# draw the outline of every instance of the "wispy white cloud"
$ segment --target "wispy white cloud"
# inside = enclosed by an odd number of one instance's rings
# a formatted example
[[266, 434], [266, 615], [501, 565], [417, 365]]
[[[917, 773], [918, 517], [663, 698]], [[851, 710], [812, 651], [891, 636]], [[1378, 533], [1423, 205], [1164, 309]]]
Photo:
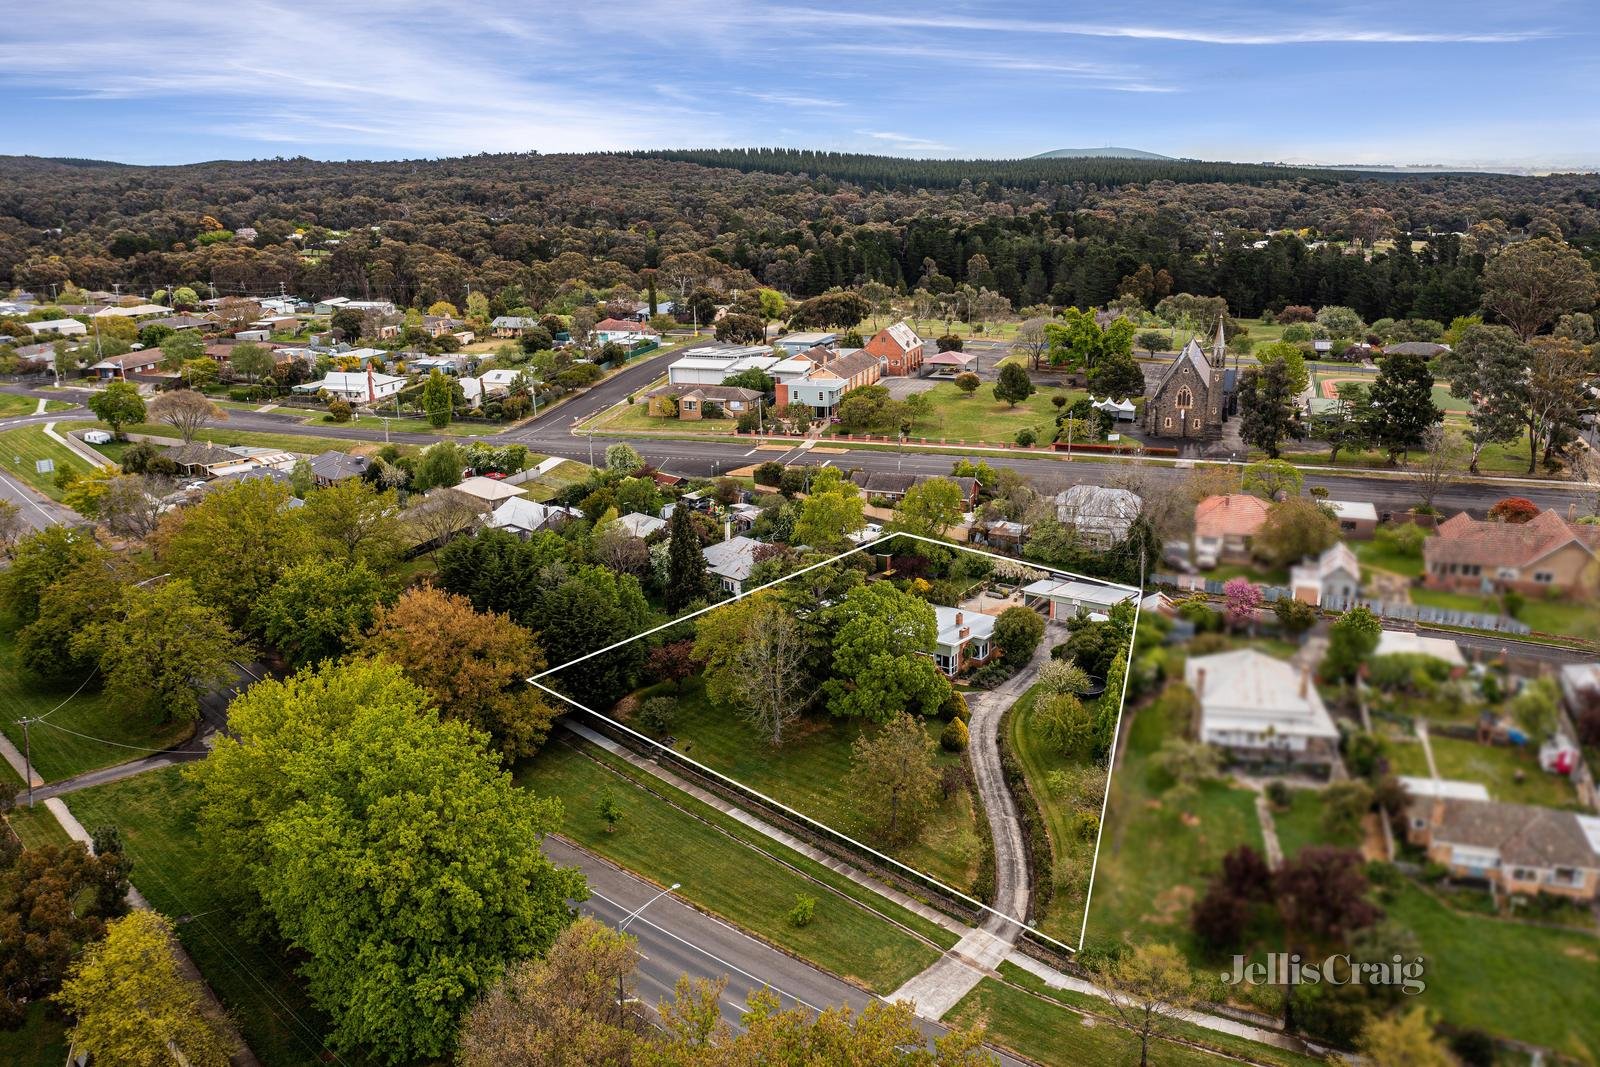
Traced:
[[888, 131], [863, 130], [855, 131], [861, 135], [903, 150], [912, 151], [954, 151], [950, 145], [920, 136]]
[[864, 43], [840, 43], [831, 49], [837, 52], [877, 56], [880, 63], [917, 62], [959, 63], [968, 68], [1012, 72], [1080, 84], [1086, 87], [1119, 92], [1176, 92], [1180, 87], [1162, 83], [1140, 68], [1124, 65], [1058, 58], [1042, 58], [982, 49], [965, 49], [915, 44], [897, 44], [891, 49]]
[[763, 91], [735, 90], [736, 94], [770, 104], [787, 107], [837, 109], [849, 106], [843, 101], [814, 96], [776, 91]]

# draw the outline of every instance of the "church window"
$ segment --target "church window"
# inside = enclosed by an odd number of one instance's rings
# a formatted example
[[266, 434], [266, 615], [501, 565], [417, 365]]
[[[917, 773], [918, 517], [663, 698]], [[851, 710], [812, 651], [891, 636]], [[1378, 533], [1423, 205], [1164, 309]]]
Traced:
[[1193, 420], [1193, 428], [1200, 429], [1202, 425], [1202, 420], [1198, 418]]
[[1189, 388], [1186, 386], [1179, 389], [1176, 399], [1176, 406], [1181, 409], [1189, 408], [1193, 406], [1193, 395]]
[[1164, 428], [1171, 428], [1173, 424], [1173, 421], [1171, 417], [1166, 417], [1164, 420]]

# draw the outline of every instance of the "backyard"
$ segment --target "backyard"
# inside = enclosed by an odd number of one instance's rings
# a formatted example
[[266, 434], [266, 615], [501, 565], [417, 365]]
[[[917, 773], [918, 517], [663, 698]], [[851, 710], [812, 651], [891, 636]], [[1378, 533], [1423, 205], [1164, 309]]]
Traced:
[[[733, 710], [713, 706], [706, 696], [703, 681], [697, 677], [685, 681], [680, 693], [667, 682], [641, 691], [639, 697], [676, 696], [680, 704], [671, 727], [673, 749], [843, 834], [872, 843], [870, 832], [860, 819], [851, 782], [851, 746], [862, 731], [860, 724], [815, 716], [801, 719], [791, 727], [790, 739], [774, 750]], [[883, 850], [897, 860], [962, 892], [972, 891], [984, 845], [969, 788], [944, 801], [917, 841]], [[960, 761], [961, 757], [939, 750], [940, 766]], [[925, 726], [935, 740], [944, 723], [931, 719]]]
[[[1485, 785], [1493, 799], [1506, 802], [1557, 807], [1577, 807], [1577, 795], [1570, 781], [1565, 777], [1545, 772], [1539, 767], [1536, 751], [1527, 746], [1488, 744], [1431, 734], [1429, 741], [1440, 778], [1476, 782]], [[1392, 771], [1398, 775], [1429, 777], [1429, 768], [1420, 742], [1391, 740], [1384, 745]]]

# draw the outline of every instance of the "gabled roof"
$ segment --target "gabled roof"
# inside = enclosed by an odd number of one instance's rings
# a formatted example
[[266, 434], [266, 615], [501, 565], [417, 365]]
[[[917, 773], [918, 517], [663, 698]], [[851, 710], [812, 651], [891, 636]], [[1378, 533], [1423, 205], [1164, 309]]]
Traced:
[[645, 538], [667, 526], [667, 521], [654, 516], [634, 512], [621, 516], [616, 520], [617, 524], [631, 536]]
[[1582, 819], [1572, 812], [1536, 806], [1446, 797], [1412, 800], [1411, 814], [1430, 819], [1433, 842], [1497, 851], [1503, 865], [1544, 868], [1569, 867], [1600, 869], [1600, 857]]
[[1201, 704], [1203, 731], [1237, 731], [1336, 739], [1339, 735], [1306, 668], [1302, 669], [1252, 648], [1190, 658], [1185, 666], [1185, 681], [1195, 693]]
[[1292, 584], [1297, 584], [1303, 581], [1320, 582], [1341, 571], [1359, 578], [1361, 573], [1360, 563], [1354, 552], [1343, 541], [1334, 543], [1314, 560], [1308, 560], [1293, 567]]
[[510, 497], [493, 510], [489, 524], [490, 528], [526, 530], [532, 532], [540, 530], [553, 521], [563, 520], [576, 514], [569, 509], [545, 504], [520, 497]]
[[452, 488], [461, 493], [486, 502], [497, 503], [523, 494], [527, 491], [519, 486], [509, 484], [505, 481], [476, 475], [465, 479]]
[[1269, 506], [1259, 498], [1248, 494], [1228, 494], [1204, 498], [1197, 506], [1195, 513], [1195, 534], [1200, 537], [1253, 536], [1265, 521]]
[[[968, 640], [988, 640], [992, 638], [997, 618], [993, 615], [972, 610], [960, 609], [934, 604], [937, 632], [937, 645], [955, 647]], [[964, 629], [968, 631], [964, 637], [960, 631]]]
[[907, 352], [922, 345], [924, 341], [905, 321], [899, 321], [879, 331], [874, 339], [883, 338], [892, 342], [903, 352]]
[[596, 332], [620, 332], [654, 334], [658, 332], [650, 327], [631, 320], [624, 320], [612, 318], [607, 318], [596, 323], [592, 330]]
[[879, 357], [865, 350], [858, 350], [835, 358], [812, 371], [806, 378], [814, 380], [818, 378], [830, 376], [846, 380], [862, 372], [879, 364]]
[[767, 545], [763, 542], [741, 535], [703, 548], [703, 555], [710, 573], [741, 582], [748, 579], [754, 566], [756, 553]]
[[1528, 522], [1520, 524], [1477, 520], [1462, 511], [1439, 525], [1437, 535], [1424, 541], [1424, 555], [1429, 563], [1464, 563], [1522, 568], [1531, 564], [1570, 544], [1576, 544], [1592, 556], [1600, 547], [1600, 527], [1567, 523], [1555, 510], [1547, 509]]
[[335, 481], [361, 476], [366, 470], [370, 462], [368, 458], [334, 450], [330, 450], [313, 457], [311, 463], [313, 473], [317, 479]]
[[1212, 366], [1195, 338], [1191, 338], [1180, 353], [1164, 371], [1150, 395], [1158, 395], [1181, 370], [1186, 365], [1194, 367], [1202, 382], [1209, 386], [1211, 382]]

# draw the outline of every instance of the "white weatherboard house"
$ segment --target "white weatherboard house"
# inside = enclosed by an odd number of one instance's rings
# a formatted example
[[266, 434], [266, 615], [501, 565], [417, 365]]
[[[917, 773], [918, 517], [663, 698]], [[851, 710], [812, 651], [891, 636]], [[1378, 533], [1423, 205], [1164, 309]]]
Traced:
[[1338, 608], [1343, 608], [1353, 603], [1360, 595], [1361, 566], [1355, 554], [1343, 541], [1336, 542], [1315, 559], [1309, 559], [1291, 568], [1290, 585], [1295, 598], [1314, 605], [1326, 604]]
[[719, 580], [724, 590], [736, 596], [742, 594], [744, 582], [748, 580], [756, 561], [756, 553], [767, 545], [763, 542], [740, 535], [711, 545], [702, 550], [708, 571]]
[[373, 372], [336, 372], [328, 373], [324, 379], [294, 387], [294, 392], [315, 394], [324, 391], [336, 397], [354, 403], [375, 403], [399, 393], [406, 384], [406, 378]]
[[490, 528], [506, 530], [525, 540], [539, 530], [557, 527], [582, 513], [572, 509], [545, 504], [519, 497], [508, 497], [493, 510], [488, 524]]
[[1184, 679], [1200, 701], [1200, 740], [1224, 749], [1237, 762], [1330, 771], [1338, 760], [1338, 732], [1307, 670], [1253, 649], [1244, 649], [1188, 659]]
[[1049, 619], [1071, 619], [1081, 610], [1092, 615], [1108, 613], [1111, 608], [1136, 596], [1133, 590], [1081, 580], [1050, 578], [1037, 580], [1022, 589], [1024, 603], [1045, 615]]
[[1132, 491], [1080, 483], [1058, 493], [1054, 500], [1058, 522], [1074, 529], [1082, 540], [1092, 547], [1105, 548], [1125, 540], [1143, 508], [1143, 499]]

